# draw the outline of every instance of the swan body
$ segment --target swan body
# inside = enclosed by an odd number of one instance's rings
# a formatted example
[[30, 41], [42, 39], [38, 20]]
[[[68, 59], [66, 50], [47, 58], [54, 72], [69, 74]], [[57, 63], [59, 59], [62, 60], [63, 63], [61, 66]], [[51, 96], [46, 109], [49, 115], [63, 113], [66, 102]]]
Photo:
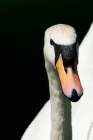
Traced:
[[81, 99], [75, 104], [72, 103], [72, 120], [73, 136], [73, 140], [93, 140], [93, 54], [92, 56], [93, 48], [93, 21], [89, 29], [89, 30], [83, 40], [79, 47], [79, 59], [78, 70], [82, 85], [84, 89], [84, 93]]
[[[93, 66], [93, 54], [92, 56], [93, 48], [93, 21], [89, 29], [89, 30], [83, 40], [81, 44], [80, 43], [79, 52], [79, 66], [78, 66], [80, 70], [82, 70], [88, 67], [89, 66]], [[82, 56], [83, 54], [83, 58]]]
[[24, 134], [23, 135], [21, 139], [22, 140], [50, 140], [51, 125], [51, 120], [50, 115], [51, 117], [51, 112], [50, 108], [51, 108], [50, 104], [50, 100], [48, 101], [47, 102], [40, 111], [35, 118], [28, 127]]
[[[45, 66], [47, 70], [47, 74], [49, 70], [50, 72], [50, 76], [48, 74], [49, 83], [50, 87], [52, 82], [53, 85], [53, 81], [49, 80], [52, 78], [49, 78], [52, 76], [53, 78], [54, 74], [53, 74], [54, 72], [56, 76], [57, 80], [55, 84], [54, 82], [55, 86], [51, 88], [53, 89], [50, 88], [50, 100], [48, 101], [37, 115], [30, 125], [29, 125], [27, 129], [23, 135], [21, 139], [22, 140], [56, 140], [57, 138], [56, 139], [51, 137], [52, 125], [56, 126], [54, 125], [56, 124], [52, 124], [53, 119], [57, 119], [55, 118], [50, 119], [53, 112], [50, 111], [53, 109], [54, 103], [52, 107], [51, 104], [52, 100], [57, 103], [57, 101], [55, 98], [51, 100], [51, 95], [52, 97], [51, 91], [55, 90], [55, 88], [54, 87], [56, 87], [56, 89], [60, 89], [59, 91], [59, 95], [60, 97], [61, 95], [64, 101], [65, 99], [66, 103], [64, 103], [65, 109], [67, 104], [67, 111], [69, 111], [69, 117], [71, 117], [71, 113], [70, 108], [71, 110], [71, 104], [72, 104], [72, 129], [71, 126], [71, 122], [67, 122], [68, 125], [69, 123], [69, 131], [73, 130], [72, 131], [72, 135], [70, 131], [70, 135], [66, 139], [73, 140], [92, 140], [93, 138], [93, 110], [93, 96], [92, 92], [93, 82], [93, 78], [91, 77], [93, 72], [92, 61], [93, 56], [90, 56], [88, 51], [93, 49], [92, 45], [93, 43], [93, 38], [90, 43], [90, 41], [89, 41], [93, 32], [93, 22], [87, 34], [82, 42], [80, 46], [79, 53], [79, 63], [78, 67], [81, 83], [82, 83], [84, 88], [84, 92], [85, 92], [81, 99], [81, 100], [76, 103], [72, 103], [70, 104], [69, 100], [64, 97], [66, 96], [62, 96], [63, 95], [58, 78], [57, 73], [55, 73], [55, 69], [52, 68], [55, 67], [55, 62], [54, 61], [55, 57], [53, 49], [53, 47], [52, 45], [50, 49], [51, 49], [50, 53], [48, 53], [48, 48], [45, 48], [46, 51]], [[59, 39], [57, 39], [57, 35], [56, 33], [53, 37], [52, 35], [53, 40], [57, 40], [55, 42], [58, 44], [63, 44], [67, 45], [71, 43], [70, 41], [71, 41], [69, 37], [69, 41], [64, 39], [62, 43], [61, 41], [59, 36]], [[84, 54], [84, 60], [80, 60], [82, 59], [82, 55], [84, 48], [86, 51], [86, 47], [88, 50], [85, 56]], [[75, 42], [76, 35], [74, 33], [74, 37], [72, 37], [72, 42]], [[45, 41], [47, 37], [47, 40], [51, 38], [48, 33], [45, 39]], [[86, 63], [87, 57], [88, 54], [90, 61]], [[45, 45], [49, 47], [49, 40]], [[62, 137], [61, 136], [59, 140], [66, 140]], [[51, 32], [51, 28], [49, 28], [48, 31], [53, 35]], [[63, 118], [64, 119], [61, 115], [62, 118], [58, 118], [61, 122]], [[86, 45], [86, 39], [89, 44]], [[59, 109], [60, 107], [61, 101], [60, 101], [59, 105]], [[69, 121], [71, 121], [71, 118], [68, 118]], [[80, 66], [84, 65], [84, 67], [83, 68]], [[49, 60], [46, 60], [48, 56]], [[56, 112], [58, 109], [57, 107], [57, 109], [55, 108]], [[87, 45], [89, 45], [89, 48], [88, 47]], [[62, 133], [61, 131], [59, 134], [59, 136], [61, 132]], [[67, 116], [66, 114], [65, 118]], [[59, 126], [58, 130], [60, 128]], [[84, 47], [85, 45], [85, 49]], [[51, 73], [52, 70], [52, 74]]]

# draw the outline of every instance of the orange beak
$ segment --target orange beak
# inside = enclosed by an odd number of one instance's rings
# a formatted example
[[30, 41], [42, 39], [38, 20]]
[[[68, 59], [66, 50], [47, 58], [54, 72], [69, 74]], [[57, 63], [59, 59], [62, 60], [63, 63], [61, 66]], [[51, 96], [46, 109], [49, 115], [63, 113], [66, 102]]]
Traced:
[[61, 83], [62, 89], [66, 97], [68, 97], [71, 101], [75, 102], [78, 101], [83, 94], [83, 89], [81, 85], [81, 83], [79, 77], [77, 73], [77, 64], [75, 61], [75, 74], [73, 71], [71, 66], [68, 66], [67, 69], [67, 74], [65, 70], [64, 71], [63, 59], [62, 61], [62, 56], [61, 53], [56, 63], [56, 67], [58, 72], [59, 78]]

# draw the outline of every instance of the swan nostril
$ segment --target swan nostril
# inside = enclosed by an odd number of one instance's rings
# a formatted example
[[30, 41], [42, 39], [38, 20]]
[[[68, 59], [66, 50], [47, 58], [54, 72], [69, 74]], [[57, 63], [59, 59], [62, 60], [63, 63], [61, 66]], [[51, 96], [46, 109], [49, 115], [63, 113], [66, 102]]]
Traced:
[[71, 93], [71, 97], [69, 99], [73, 102], [77, 102], [81, 97], [81, 95], [80, 97], [75, 89], [73, 89]]

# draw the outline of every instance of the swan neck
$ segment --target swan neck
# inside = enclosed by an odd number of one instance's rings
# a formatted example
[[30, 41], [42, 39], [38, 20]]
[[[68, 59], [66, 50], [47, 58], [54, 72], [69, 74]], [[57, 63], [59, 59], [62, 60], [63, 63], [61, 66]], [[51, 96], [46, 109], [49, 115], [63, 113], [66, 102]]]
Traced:
[[69, 100], [65, 97], [62, 91], [62, 90], [59, 79], [58, 74], [55, 68], [51, 65], [47, 65], [48, 69], [46, 67], [48, 76], [49, 84], [50, 95], [51, 111], [51, 138], [49, 139], [54, 140], [72, 140], [72, 136], [71, 119], [71, 104]]

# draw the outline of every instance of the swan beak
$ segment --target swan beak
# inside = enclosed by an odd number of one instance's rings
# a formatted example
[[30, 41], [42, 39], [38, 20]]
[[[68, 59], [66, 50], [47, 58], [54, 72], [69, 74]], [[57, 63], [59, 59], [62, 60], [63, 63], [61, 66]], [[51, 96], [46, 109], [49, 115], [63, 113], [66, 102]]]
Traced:
[[74, 73], [71, 66], [68, 66], [67, 68], [67, 72], [65, 71], [62, 58], [62, 57], [61, 53], [56, 63], [56, 69], [57, 69], [61, 84], [63, 92], [64, 92], [65, 96], [71, 100], [73, 102], [75, 102], [79, 100], [83, 94], [83, 89], [81, 85], [81, 83], [79, 77], [77, 73], [77, 67]]

